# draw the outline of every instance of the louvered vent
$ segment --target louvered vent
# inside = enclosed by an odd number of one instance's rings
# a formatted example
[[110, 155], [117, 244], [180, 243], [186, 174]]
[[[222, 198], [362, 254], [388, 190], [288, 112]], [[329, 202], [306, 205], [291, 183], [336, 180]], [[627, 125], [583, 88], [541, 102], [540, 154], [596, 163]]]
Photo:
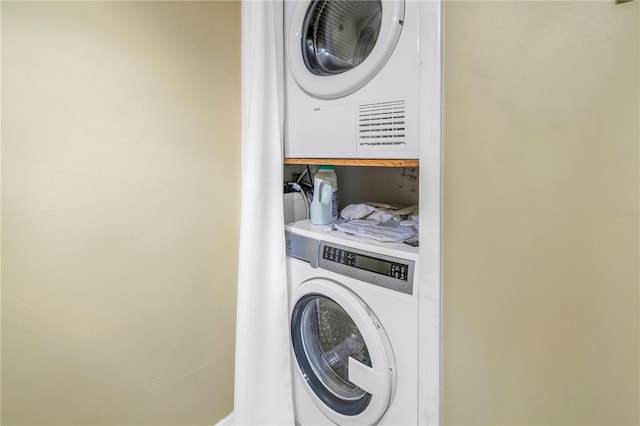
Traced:
[[358, 124], [358, 142], [360, 147], [396, 147], [405, 145], [406, 141], [406, 109], [404, 100], [391, 101], [367, 104], [363, 104], [359, 106]]

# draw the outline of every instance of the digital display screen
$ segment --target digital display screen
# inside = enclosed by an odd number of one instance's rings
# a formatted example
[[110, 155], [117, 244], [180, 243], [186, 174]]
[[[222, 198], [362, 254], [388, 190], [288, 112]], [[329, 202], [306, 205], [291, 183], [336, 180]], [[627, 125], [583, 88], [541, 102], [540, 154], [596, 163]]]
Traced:
[[391, 268], [393, 264], [390, 262], [384, 261], [366, 256], [355, 254], [355, 262], [354, 266], [358, 268], [367, 270], [371, 272], [378, 273], [384, 275], [391, 276]]
[[408, 281], [409, 277], [410, 269], [408, 264], [391, 261], [358, 253], [326, 245], [323, 251], [323, 258], [336, 263], [393, 278], [404, 281]]

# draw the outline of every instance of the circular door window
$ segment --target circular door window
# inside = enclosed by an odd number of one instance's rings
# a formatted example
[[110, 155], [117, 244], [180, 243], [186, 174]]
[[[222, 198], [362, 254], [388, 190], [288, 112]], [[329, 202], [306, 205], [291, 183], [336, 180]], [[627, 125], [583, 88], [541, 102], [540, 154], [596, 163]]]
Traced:
[[340, 285], [321, 278], [303, 283], [296, 291], [296, 302], [291, 315], [291, 336], [294, 355], [308, 391], [318, 406], [330, 419], [339, 424], [353, 424], [374, 423], [383, 415], [390, 400], [393, 386], [390, 372], [394, 370], [390, 345], [387, 338], [374, 315], [359, 298]]
[[385, 1], [375, 0], [314, 0], [297, 2], [289, 25], [287, 47], [290, 69], [300, 87], [311, 95], [322, 98], [338, 98], [354, 92], [366, 84], [380, 71], [391, 55], [400, 36], [404, 15], [404, 0]]
[[306, 376], [309, 384], [323, 403], [338, 413], [350, 416], [360, 414], [369, 404], [371, 395], [348, 380], [348, 361], [350, 356], [371, 368], [371, 362], [367, 347], [357, 327], [349, 315], [334, 301], [320, 295], [308, 295], [299, 301], [294, 311], [293, 319], [296, 326], [292, 331], [294, 352], [301, 370], [313, 373]]
[[323, 76], [340, 74], [356, 67], [369, 56], [379, 36], [382, 16], [382, 1], [315, 1], [308, 9], [303, 25], [302, 54], [307, 69], [313, 74]]

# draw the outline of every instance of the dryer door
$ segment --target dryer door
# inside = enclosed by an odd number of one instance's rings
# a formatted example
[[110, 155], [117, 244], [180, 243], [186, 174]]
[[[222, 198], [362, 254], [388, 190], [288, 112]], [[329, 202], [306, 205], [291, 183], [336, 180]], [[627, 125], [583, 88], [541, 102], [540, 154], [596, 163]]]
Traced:
[[351, 94], [366, 84], [382, 69], [394, 50], [400, 36], [404, 15], [404, 0], [308, 0], [297, 2], [288, 25], [286, 47], [290, 69], [299, 86], [312, 96], [329, 99], [338, 98]]
[[358, 295], [338, 283], [320, 277], [306, 281], [294, 290], [293, 295], [295, 302], [291, 314], [291, 336], [293, 350], [300, 374], [313, 401], [330, 420], [340, 425], [353, 425], [374, 424], [384, 415], [390, 403], [395, 387], [395, 362], [388, 337], [375, 315]]

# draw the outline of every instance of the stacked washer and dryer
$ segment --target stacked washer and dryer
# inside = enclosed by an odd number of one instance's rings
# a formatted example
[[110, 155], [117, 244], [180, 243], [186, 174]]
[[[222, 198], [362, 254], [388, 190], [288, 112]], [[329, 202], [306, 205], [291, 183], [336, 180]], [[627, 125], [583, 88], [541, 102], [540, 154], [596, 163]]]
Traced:
[[[381, 243], [347, 235], [304, 221], [286, 225], [286, 234], [294, 404], [296, 423], [304, 426], [326, 424], [351, 425], [414, 425], [419, 423], [418, 380], [418, 249], [405, 244]], [[420, 7], [417, 1], [391, 0], [301, 0], [284, 2], [285, 100], [285, 157], [297, 158], [419, 159], [420, 101]]]

